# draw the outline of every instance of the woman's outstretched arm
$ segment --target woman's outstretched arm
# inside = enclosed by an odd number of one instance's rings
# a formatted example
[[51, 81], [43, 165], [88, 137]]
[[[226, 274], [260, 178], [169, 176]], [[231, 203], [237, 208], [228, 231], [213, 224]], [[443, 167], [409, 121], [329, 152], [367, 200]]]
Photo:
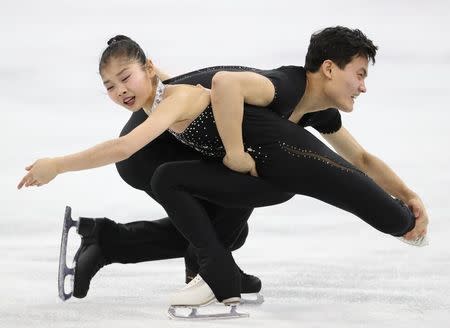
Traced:
[[174, 123], [183, 117], [193, 102], [196, 101], [196, 94], [190, 93], [180, 92], [164, 99], [152, 115], [127, 135], [104, 142], [83, 151], [68, 155], [59, 157], [39, 159], [31, 165], [26, 167], [27, 173], [18, 184], [17, 188], [21, 189], [22, 187], [39, 186], [46, 184], [52, 180], [59, 174], [66, 172], [90, 169], [122, 161], [126, 159], [150, 142], [156, 138], [166, 130]]

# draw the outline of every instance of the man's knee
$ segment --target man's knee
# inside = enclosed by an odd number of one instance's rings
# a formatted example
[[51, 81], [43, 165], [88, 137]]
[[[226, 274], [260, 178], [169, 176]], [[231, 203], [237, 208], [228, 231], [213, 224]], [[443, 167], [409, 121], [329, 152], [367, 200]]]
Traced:
[[127, 159], [120, 162], [116, 163], [116, 167], [117, 171], [122, 179], [124, 181], [132, 187], [141, 190], [146, 190], [148, 187], [148, 183], [151, 177], [151, 167], [146, 170], [136, 157], [135, 154]]

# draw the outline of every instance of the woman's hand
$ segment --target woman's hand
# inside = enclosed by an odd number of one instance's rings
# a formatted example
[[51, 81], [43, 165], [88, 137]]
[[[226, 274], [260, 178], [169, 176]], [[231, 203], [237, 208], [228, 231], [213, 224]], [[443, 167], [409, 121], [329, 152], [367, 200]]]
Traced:
[[254, 159], [246, 152], [238, 152], [240, 153], [229, 154], [227, 153], [223, 159], [223, 164], [233, 171], [239, 172], [244, 174], [249, 173], [253, 176], [257, 177], [258, 175], [256, 169], [256, 165]]
[[45, 158], [37, 160], [34, 164], [30, 165], [25, 168], [28, 172], [22, 179], [16, 188], [20, 189], [24, 186], [27, 187], [36, 186], [40, 186], [46, 184], [55, 178], [58, 174], [57, 166], [55, 160], [51, 158]]
[[426, 235], [427, 233], [427, 227], [429, 222], [428, 215], [426, 211], [425, 206], [419, 196], [415, 196], [407, 201], [406, 203], [411, 210], [416, 220], [414, 229], [410, 231], [403, 236], [408, 240], [413, 240]]

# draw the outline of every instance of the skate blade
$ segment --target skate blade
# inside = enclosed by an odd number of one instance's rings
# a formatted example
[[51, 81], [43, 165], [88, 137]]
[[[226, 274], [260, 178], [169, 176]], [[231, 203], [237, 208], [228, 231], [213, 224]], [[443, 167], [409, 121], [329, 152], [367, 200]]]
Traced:
[[[198, 307], [180, 306], [170, 306], [168, 310], [168, 315], [170, 319], [177, 320], [193, 320], [191, 321], [200, 320], [211, 320], [232, 319], [245, 318], [249, 317], [249, 313], [241, 313], [237, 312], [236, 305], [231, 305], [230, 312], [226, 313], [202, 314], [198, 314]], [[177, 313], [177, 309], [181, 308], [188, 308], [192, 311], [188, 315], [184, 315]]]
[[[255, 294], [243, 294], [243, 296], [240, 301], [240, 304], [243, 305], [260, 305], [265, 302], [263, 295], [259, 294], [261, 293], [257, 293]], [[246, 297], [251, 295], [255, 295], [256, 297], [255, 299], [251, 298], [248, 298]]]
[[78, 222], [71, 219], [71, 208], [68, 206], [66, 206], [61, 240], [59, 261], [58, 280], [58, 293], [61, 300], [64, 301], [72, 297], [73, 289], [73, 283], [72, 286], [72, 290], [68, 293], [66, 293], [65, 288], [65, 278], [69, 275], [74, 276], [74, 268], [68, 268], [66, 263], [67, 243], [68, 239], [68, 235], [70, 228], [77, 226]]

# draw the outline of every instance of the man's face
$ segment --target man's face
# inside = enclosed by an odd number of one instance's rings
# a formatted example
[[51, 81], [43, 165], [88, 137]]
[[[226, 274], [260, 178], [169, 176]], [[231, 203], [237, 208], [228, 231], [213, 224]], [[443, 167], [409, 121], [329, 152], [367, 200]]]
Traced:
[[367, 77], [368, 69], [368, 60], [366, 57], [356, 56], [342, 70], [337, 65], [333, 64], [332, 71], [332, 79], [327, 85], [326, 91], [328, 95], [335, 104], [338, 109], [347, 112], [351, 112], [355, 101], [359, 94], [366, 92], [365, 79]]

